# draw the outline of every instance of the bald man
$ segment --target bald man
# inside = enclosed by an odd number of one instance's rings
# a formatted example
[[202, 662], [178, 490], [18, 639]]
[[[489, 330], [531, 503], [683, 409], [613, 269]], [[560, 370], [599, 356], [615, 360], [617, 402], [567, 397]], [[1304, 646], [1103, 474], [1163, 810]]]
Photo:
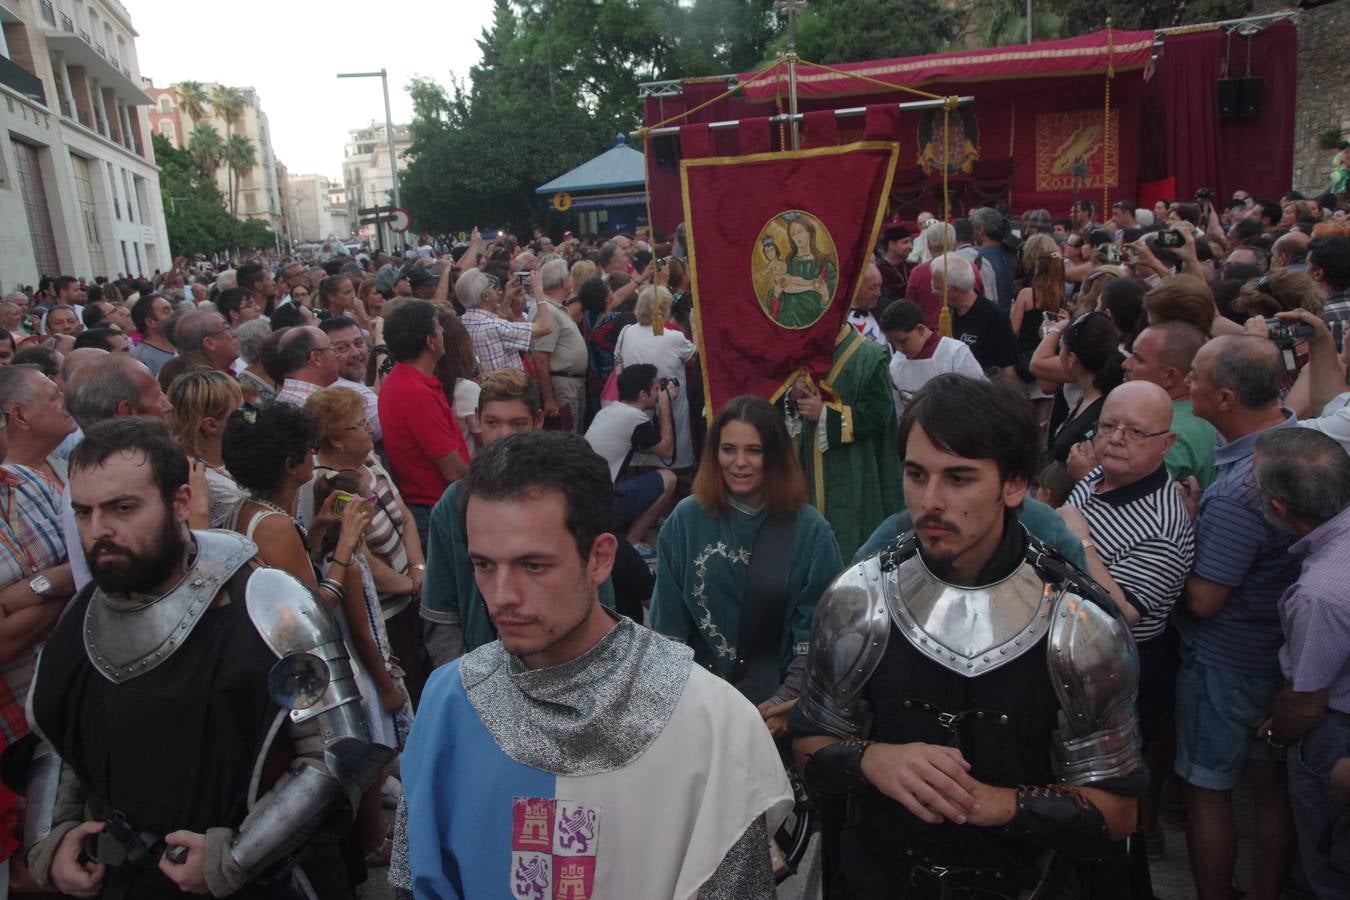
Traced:
[[1141, 801], [1141, 816], [1150, 849], [1163, 849], [1157, 802], [1169, 760], [1166, 749], [1172, 726], [1178, 653], [1174, 641], [1165, 634], [1168, 618], [1181, 593], [1194, 558], [1194, 536], [1191, 518], [1164, 461], [1177, 439], [1173, 430], [1173, 400], [1164, 387], [1142, 380], [1119, 385], [1106, 397], [1092, 442], [1098, 465], [1079, 482], [1059, 512], [1069, 530], [1082, 540], [1089, 574], [1108, 591], [1131, 628], [1140, 653], [1138, 717], [1152, 789]]

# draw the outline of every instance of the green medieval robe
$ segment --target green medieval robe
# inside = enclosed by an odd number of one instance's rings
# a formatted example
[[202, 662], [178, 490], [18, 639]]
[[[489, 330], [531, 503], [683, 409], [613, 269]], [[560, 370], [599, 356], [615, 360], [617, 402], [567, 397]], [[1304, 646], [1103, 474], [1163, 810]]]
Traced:
[[903, 505], [902, 467], [897, 452], [897, 417], [890, 383], [888, 361], [884, 349], [845, 322], [837, 336], [832, 368], [821, 384], [825, 401], [819, 423], [798, 417], [790, 400], [788, 425], [795, 438], [808, 485], [808, 498], [825, 516], [834, 531], [842, 557], [849, 560], [879, 524]]
[[[651, 604], [652, 630], [691, 647], [702, 641], [714, 660], [713, 671], [725, 679], [731, 675], [737, 658], [741, 605], [755, 537], [766, 516], [735, 505], [722, 517], [714, 517], [692, 496], [680, 502], [661, 528], [658, 544], [658, 569]], [[784, 622], [780, 666], [780, 682], [795, 657], [804, 657], [809, 647], [812, 621], [819, 598], [844, 567], [828, 522], [812, 507], [804, 504], [798, 513], [788, 585], [792, 603]], [[769, 698], [750, 698], [758, 702]]]
[[787, 274], [811, 281], [824, 278], [829, 291], [825, 297], [815, 291], [782, 292], [779, 296], [780, 307], [776, 319], [783, 326], [794, 328], [809, 326], [819, 318], [832, 298], [837, 284], [837, 270], [833, 262], [827, 260], [818, 262], [813, 258], [795, 258], [787, 262]]
[[[426, 566], [420, 610], [422, 618], [433, 623], [458, 626], [462, 632], [464, 654], [497, 639], [468, 554], [465, 512], [460, 499], [462, 482], [456, 481], [449, 485], [430, 513]], [[600, 602], [611, 610], [616, 603], [612, 581], [608, 579], [600, 587]]]

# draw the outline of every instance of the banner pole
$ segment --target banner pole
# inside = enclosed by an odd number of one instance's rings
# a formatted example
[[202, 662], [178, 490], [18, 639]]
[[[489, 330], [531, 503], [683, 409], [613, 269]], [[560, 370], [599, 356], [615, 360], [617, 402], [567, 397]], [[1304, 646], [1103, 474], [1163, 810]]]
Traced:
[[788, 41], [785, 56], [788, 69], [788, 78], [791, 148], [794, 151], [800, 150], [800, 127], [798, 113], [797, 71], [798, 55], [795, 41], [796, 35], [796, 19], [798, 12], [806, 6], [806, 0], [775, 0], [773, 5], [774, 9], [785, 13], [787, 17]]

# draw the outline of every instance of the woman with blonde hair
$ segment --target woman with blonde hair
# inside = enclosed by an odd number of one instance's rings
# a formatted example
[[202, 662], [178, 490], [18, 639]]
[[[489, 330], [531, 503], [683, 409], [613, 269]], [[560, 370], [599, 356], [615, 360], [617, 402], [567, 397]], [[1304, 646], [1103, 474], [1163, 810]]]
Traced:
[[643, 454], [634, 454], [631, 465], [642, 467], [667, 467], [677, 471], [691, 469], [695, 464], [690, 427], [688, 399], [683, 383], [685, 376], [685, 364], [698, 351], [693, 342], [677, 330], [664, 328], [670, 315], [674, 297], [665, 286], [666, 271], [656, 273], [657, 283], [643, 288], [639, 293], [635, 313], [637, 322], [623, 330], [616, 343], [616, 355], [623, 365], [646, 363], [656, 366], [659, 377], [678, 387], [672, 407], [676, 440], [674, 458], [664, 459]]
[[569, 271], [570, 283], [570, 297], [578, 297], [581, 292], [581, 286], [588, 280], [597, 274], [597, 266], [594, 261], [587, 259], [581, 259], [572, 264]]
[[177, 378], [165, 393], [173, 407], [165, 416], [167, 426], [189, 456], [204, 464], [208, 496], [207, 509], [209, 528], [223, 528], [232, 508], [247, 495], [225, 467], [222, 454], [222, 440], [226, 424], [232, 414], [243, 405], [242, 391], [237, 382], [224, 373], [213, 370], [189, 372]]

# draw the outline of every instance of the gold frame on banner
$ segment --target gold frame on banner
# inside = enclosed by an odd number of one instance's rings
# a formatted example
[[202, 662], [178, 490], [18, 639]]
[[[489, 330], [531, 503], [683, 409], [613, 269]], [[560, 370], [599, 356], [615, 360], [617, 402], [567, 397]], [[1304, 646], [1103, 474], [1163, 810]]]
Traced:
[[[680, 179], [686, 243], [693, 300], [691, 313], [695, 332], [695, 341], [700, 355], [707, 421], [710, 426], [714, 417], [709, 369], [706, 363], [706, 351], [699, 293], [697, 289], [697, 260], [695, 231], [689, 197], [688, 168], [743, 163], [767, 162], [841, 155], [860, 150], [888, 150], [890, 155], [881, 194], [870, 230], [867, 247], [874, 248], [884, 219], [901, 147], [899, 141], [863, 141], [849, 144], [792, 151], [782, 151], [730, 156], [702, 157], [680, 160]], [[790, 374], [768, 400], [775, 404], [787, 389], [801, 376], [809, 374], [804, 366]], [[861, 263], [852, 282], [855, 290], [872, 260], [870, 249], [862, 255]], [[840, 302], [837, 295], [831, 303]], [[844, 302], [851, 302], [851, 295]]]

